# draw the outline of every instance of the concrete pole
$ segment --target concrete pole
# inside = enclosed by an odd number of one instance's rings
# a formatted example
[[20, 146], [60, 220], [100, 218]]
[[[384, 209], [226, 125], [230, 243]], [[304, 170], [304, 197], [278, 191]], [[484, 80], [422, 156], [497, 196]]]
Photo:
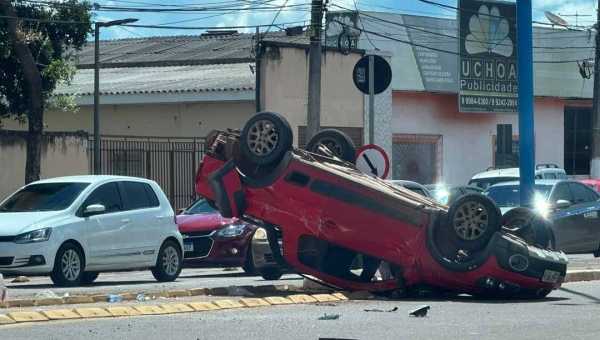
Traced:
[[595, 40], [595, 49], [594, 76], [593, 111], [593, 135], [591, 161], [591, 169], [590, 174], [592, 179], [600, 179], [600, 107], [599, 103], [600, 93], [600, 78], [597, 73], [598, 69], [598, 64], [600, 61], [600, 35], [597, 33], [600, 28], [600, 9], [597, 12], [597, 23], [595, 26], [596, 31]]
[[95, 39], [94, 82], [94, 159], [94, 175], [100, 175], [101, 171], [101, 160], [100, 156], [101, 152], [100, 147], [100, 125], [99, 102], [99, 46], [100, 24], [95, 22]]
[[323, 0], [313, 0], [311, 10], [311, 20], [312, 34], [310, 38], [309, 55], [308, 99], [307, 112], [307, 142], [320, 130], [321, 89], [322, 34]]

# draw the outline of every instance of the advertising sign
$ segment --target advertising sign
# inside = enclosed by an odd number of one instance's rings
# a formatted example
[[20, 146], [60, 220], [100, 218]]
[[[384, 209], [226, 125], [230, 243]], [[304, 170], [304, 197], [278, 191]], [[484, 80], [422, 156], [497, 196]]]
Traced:
[[498, 113], [518, 113], [517, 49], [516, 32], [516, 3], [493, 1], [467, 0], [459, 0], [459, 12], [458, 16], [460, 61], [459, 66], [459, 112]]
[[325, 36], [325, 45], [331, 47], [338, 47], [338, 42], [341, 42], [343, 50], [348, 50], [349, 48], [356, 49], [358, 44], [358, 39], [355, 37], [350, 39], [347, 35], [342, 36], [342, 40], [338, 38], [344, 31], [344, 27], [347, 26], [353, 28], [357, 28], [358, 15], [356, 12], [350, 13], [335, 13], [327, 12], [325, 17], [326, 21]]

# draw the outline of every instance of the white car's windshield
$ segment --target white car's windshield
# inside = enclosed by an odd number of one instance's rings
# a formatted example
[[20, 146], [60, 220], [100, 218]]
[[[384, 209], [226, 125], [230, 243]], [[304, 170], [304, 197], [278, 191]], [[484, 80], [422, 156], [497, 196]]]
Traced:
[[13, 195], [0, 206], [0, 213], [5, 212], [42, 211], [58, 211], [66, 209], [72, 204], [79, 195], [90, 183], [44, 183], [42, 184], [34, 184], [26, 187], [20, 190]]
[[[493, 186], [487, 189], [483, 194], [488, 196], [494, 200], [500, 207], [513, 207], [520, 206], [520, 186], [517, 184], [513, 185], [503, 185]], [[537, 196], [546, 201], [548, 198], [553, 187], [552, 185], [544, 184], [536, 184], [535, 187], [535, 191]]]

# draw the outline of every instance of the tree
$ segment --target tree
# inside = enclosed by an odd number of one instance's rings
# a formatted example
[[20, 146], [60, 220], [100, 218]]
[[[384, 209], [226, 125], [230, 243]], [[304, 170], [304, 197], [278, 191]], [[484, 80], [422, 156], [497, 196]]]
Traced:
[[72, 63], [74, 52], [79, 50], [86, 42], [89, 35], [93, 34], [92, 23], [92, 10], [99, 5], [84, 1], [80, 3], [76, 0], [44, 1], [0, 0], [0, 129], [2, 119], [11, 117], [23, 124], [28, 121], [27, 155], [26, 159], [25, 182], [27, 184], [40, 179], [41, 167], [41, 152], [43, 133], [45, 105], [69, 105], [69, 98], [52, 98], [52, 93], [60, 82], [70, 82], [74, 76], [75, 68]]

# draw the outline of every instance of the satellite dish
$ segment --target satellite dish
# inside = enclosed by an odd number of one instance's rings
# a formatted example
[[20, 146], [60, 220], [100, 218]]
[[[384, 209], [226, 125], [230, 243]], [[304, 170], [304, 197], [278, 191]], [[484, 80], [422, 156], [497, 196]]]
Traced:
[[547, 11], [546, 10], [545, 15], [550, 22], [554, 25], [565, 26], [565, 27], [569, 25], [568, 24], [565, 20], [558, 16]]

